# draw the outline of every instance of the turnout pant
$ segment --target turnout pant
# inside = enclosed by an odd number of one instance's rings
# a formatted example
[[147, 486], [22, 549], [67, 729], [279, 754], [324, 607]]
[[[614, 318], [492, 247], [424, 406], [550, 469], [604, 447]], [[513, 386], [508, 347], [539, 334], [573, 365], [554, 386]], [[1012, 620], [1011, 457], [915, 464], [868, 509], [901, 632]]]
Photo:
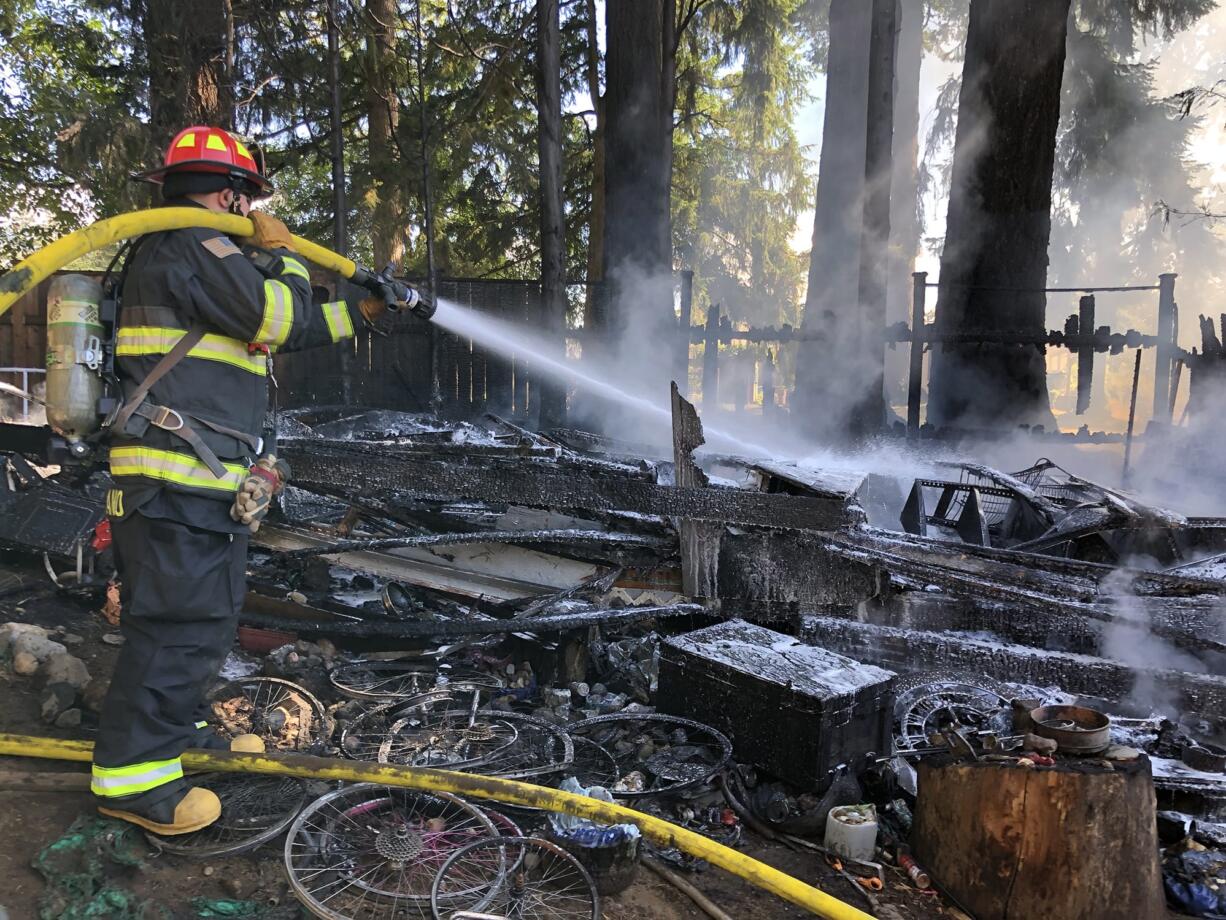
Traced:
[[94, 752], [92, 790], [98, 797], [130, 803], [151, 804], [185, 791], [180, 755], [199, 737], [198, 724], [204, 713], [203, 698], [233, 643], [239, 613], [245, 593], [248, 536], [198, 529], [175, 521], [147, 518], [138, 513], [111, 522], [123, 605], [120, 628], [125, 640], [101, 711], [99, 733]]

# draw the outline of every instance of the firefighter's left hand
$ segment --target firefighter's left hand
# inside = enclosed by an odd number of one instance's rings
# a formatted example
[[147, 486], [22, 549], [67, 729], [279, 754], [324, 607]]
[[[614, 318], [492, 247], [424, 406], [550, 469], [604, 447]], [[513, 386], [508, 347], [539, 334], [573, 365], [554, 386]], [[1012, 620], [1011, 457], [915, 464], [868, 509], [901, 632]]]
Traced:
[[382, 317], [386, 314], [388, 308], [385, 299], [381, 296], [374, 295], [364, 298], [359, 304], [359, 309], [362, 315], [367, 322], [373, 325]]
[[247, 525], [253, 534], [257, 532], [269, 508], [273, 497], [281, 492], [290, 475], [289, 464], [268, 454], [251, 467], [229, 512], [233, 520]]
[[265, 249], [287, 249], [294, 252], [291, 234], [288, 228], [283, 222], [269, 214], [261, 211], [252, 211], [247, 215], [254, 225], [254, 233], [247, 239], [251, 245]]

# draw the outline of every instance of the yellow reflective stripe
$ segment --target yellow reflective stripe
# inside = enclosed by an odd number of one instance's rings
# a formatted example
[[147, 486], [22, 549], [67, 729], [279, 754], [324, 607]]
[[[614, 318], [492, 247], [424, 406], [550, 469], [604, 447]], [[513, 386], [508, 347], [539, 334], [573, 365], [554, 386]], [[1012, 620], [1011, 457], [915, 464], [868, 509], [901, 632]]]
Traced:
[[[188, 352], [188, 357], [225, 363], [258, 375], [267, 375], [267, 357], [261, 351], [251, 355], [246, 344], [237, 339], [215, 334], [206, 334], [199, 343]], [[164, 327], [136, 326], [119, 328], [117, 335], [116, 355], [122, 357], [132, 357], [167, 354], [186, 333], [181, 330]]]
[[146, 791], [183, 777], [182, 763], [178, 757], [170, 760], [155, 761], [115, 768], [108, 768], [92, 765], [91, 791], [96, 795], [107, 797], [114, 797], [130, 795]]
[[110, 449], [110, 469], [113, 477], [140, 476], [197, 488], [231, 492], [237, 491], [247, 473], [247, 468], [240, 464], [223, 463], [227, 474], [217, 479], [203, 462], [191, 455], [139, 446], [123, 446]]
[[290, 333], [293, 321], [293, 296], [289, 288], [282, 282], [270, 279], [264, 282], [265, 300], [263, 319], [253, 341], [276, 348], [284, 344]]
[[354, 329], [347, 305], [345, 301], [323, 303], [321, 307], [326, 324], [334, 343], [354, 336]]
[[303, 264], [290, 256], [282, 256], [283, 266], [282, 275], [292, 274], [304, 278], [309, 282], [310, 278], [309, 272]]
[[199, 730], [204, 729], [208, 727], [208, 722], [204, 720], [196, 721], [194, 727]]

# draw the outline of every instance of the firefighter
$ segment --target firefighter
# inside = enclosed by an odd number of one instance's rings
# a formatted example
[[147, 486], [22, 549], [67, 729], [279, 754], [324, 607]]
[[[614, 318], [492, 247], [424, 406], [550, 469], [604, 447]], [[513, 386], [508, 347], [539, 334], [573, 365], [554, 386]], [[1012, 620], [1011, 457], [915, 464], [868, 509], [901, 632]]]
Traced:
[[215, 793], [185, 781], [180, 756], [188, 747], [220, 747], [259, 752], [264, 744], [256, 735], [241, 735], [227, 743], [209, 727], [203, 697], [232, 644], [244, 595], [247, 542], [289, 476], [287, 467], [264, 449], [261, 437], [273, 353], [344, 341], [381, 315], [387, 304], [382, 296], [313, 304], [308, 270], [294, 253], [289, 232], [281, 221], [250, 207], [274, 189], [243, 142], [224, 130], [196, 125], [173, 138], [162, 166], [134, 177], [160, 185], [164, 203], [249, 216], [255, 234], [237, 240], [211, 229], [186, 229], [149, 234], [135, 243], [121, 275], [115, 355], [124, 400], [112, 423], [110, 464], [113, 486], [107, 497], [123, 603], [121, 630], [125, 639], [102, 710], [90, 785], [100, 812], [166, 835], [194, 832], [216, 821], [222, 808]]

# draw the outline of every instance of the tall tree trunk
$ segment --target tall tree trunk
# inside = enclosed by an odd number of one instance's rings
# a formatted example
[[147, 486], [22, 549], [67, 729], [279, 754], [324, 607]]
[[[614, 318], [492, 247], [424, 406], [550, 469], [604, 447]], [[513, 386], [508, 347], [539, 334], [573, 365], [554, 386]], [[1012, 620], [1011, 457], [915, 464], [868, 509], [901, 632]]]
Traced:
[[854, 354], [856, 335], [854, 311], [859, 297], [860, 261], [868, 116], [868, 63], [873, 5], [862, 0], [832, 0], [829, 17], [829, 49], [826, 73], [826, 100], [807, 291], [802, 326], [803, 331], [822, 334], [823, 339], [802, 342], [798, 353], [795, 398], [798, 430], [811, 437], [825, 437], [845, 430], [849, 401], [856, 398], [841, 357]]
[[401, 221], [403, 210], [395, 141], [399, 115], [398, 99], [393, 82], [397, 38], [396, 34], [397, 0], [366, 0], [368, 68], [366, 102], [367, 107], [369, 160], [371, 183], [370, 196], [373, 200], [372, 239], [375, 268], [381, 268], [389, 262], [399, 265], [404, 255], [404, 231]]
[[859, 293], [856, 312], [857, 338], [857, 361], [852, 373], [857, 396], [848, 427], [852, 435], [862, 437], [877, 433], [885, 421], [883, 395], [884, 349], [882, 333], [885, 327], [889, 252], [894, 94], [893, 85], [899, 0], [873, 0], [869, 61], [865, 165], [865, 188], [860, 255]]
[[[565, 344], [566, 286], [564, 224], [562, 201], [562, 120], [560, 78], [560, 43], [559, 0], [537, 0], [538, 47], [537, 92], [541, 250], [542, 324], [550, 341], [561, 354]], [[556, 382], [551, 380], [541, 390], [540, 423], [543, 427], [562, 424], [565, 412], [565, 390]]]
[[[911, 276], [915, 269], [922, 233], [919, 205], [919, 90], [923, 51], [924, 0], [901, 0], [900, 17], [895, 66], [896, 73], [894, 106], [893, 169], [891, 178], [890, 261], [888, 273], [886, 318], [888, 323], [909, 322], [912, 285]], [[886, 391], [892, 402], [900, 403], [905, 400], [908, 363], [907, 349], [897, 348], [885, 351]]]
[[598, 41], [598, 24], [595, 0], [586, 0], [586, 73], [588, 90], [595, 113], [595, 129], [592, 137], [593, 155], [586, 277], [588, 284], [585, 300], [584, 329], [607, 328], [607, 319], [596, 316], [608, 302], [598, 298], [594, 285], [603, 279], [605, 215], [605, 144], [606, 128], [605, 105], [600, 83], [600, 53]]
[[606, 188], [604, 276], [612, 286], [610, 312], [602, 331], [619, 333], [627, 342], [658, 341], [673, 322], [670, 193], [672, 146], [672, 110], [663, 111], [672, 96], [665, 85], [665, 11], [673, 8], [672, 0], [620, 0], [606, 4], [607, 47], [606, 68]]
[[141, 24], [148, 58], [150, 127], [155, 144], [164, 146], [175, 133], [185, 127], [201, 124], [233, 129], [233, 96], [228, 87], [227, 68], [228, 0], [201, 0], [190, 4], [174, 0], [146, 0]]
[[[1046, 286], [1053, 172], [1070, 0], [972, 0], [960, 101], [945, 245], [941, 266], [937, 324], [943, 332], [1042, 334], [1045, 329]], [[1034, 346], [960, 345], [939, 348], [933, 355], [928, 417], [932, 422], [970, 427], [1008, 427], [1022, 423], [1051, 423], [1044, 354]]]

